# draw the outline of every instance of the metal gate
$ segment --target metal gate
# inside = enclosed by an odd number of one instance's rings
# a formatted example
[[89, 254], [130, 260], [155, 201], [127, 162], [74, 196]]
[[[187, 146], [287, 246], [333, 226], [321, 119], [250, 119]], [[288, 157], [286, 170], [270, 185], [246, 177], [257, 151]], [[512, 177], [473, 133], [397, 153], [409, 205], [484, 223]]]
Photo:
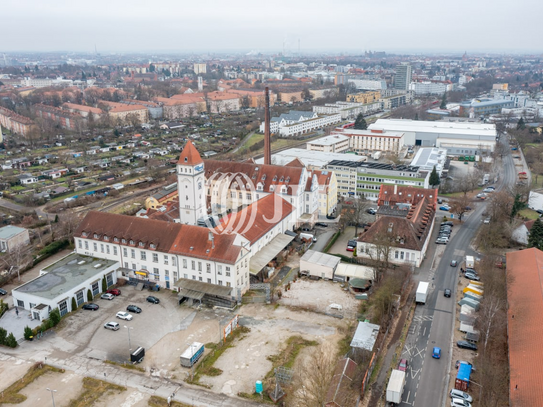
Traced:
[[68, 313], [67, 302], [66, 300], [59, 302], [59, 307], [60, 315], [61, 317], [67, 314]]
[[85, 302], [84, 299], [83, 290], [81, 290], [76, 293], [76, 298], [77, 306], [79, 306]]
[[93, 283], [91, 287], [92, 289], [93, 296], [94, 296], [98, 295], [100, 291], [99, 290], [99, 286], [98, 282], [94, 282], [96, 283]]

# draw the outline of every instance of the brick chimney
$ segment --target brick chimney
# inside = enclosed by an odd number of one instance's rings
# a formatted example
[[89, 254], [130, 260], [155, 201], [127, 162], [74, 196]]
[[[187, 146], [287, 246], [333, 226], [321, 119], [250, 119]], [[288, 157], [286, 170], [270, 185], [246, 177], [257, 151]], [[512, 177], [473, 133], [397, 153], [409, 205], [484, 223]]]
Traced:
[[271, 164], [271, 149], [270, 126], [270, 106], [269, 93], [269, 89], [267, 86], [265, 89], [265, 126], [264, 149], [264, 164], [268, 165]]

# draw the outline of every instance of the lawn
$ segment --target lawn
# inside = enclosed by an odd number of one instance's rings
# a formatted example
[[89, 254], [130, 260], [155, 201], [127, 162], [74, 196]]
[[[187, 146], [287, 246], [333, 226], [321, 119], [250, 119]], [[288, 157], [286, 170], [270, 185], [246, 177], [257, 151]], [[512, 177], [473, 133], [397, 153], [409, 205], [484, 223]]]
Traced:
[[527, 208], [520, 211], [519, 214], [521, 217], [526, 218], [532, 220], [538, 219], [540, 215], [535, 211]]

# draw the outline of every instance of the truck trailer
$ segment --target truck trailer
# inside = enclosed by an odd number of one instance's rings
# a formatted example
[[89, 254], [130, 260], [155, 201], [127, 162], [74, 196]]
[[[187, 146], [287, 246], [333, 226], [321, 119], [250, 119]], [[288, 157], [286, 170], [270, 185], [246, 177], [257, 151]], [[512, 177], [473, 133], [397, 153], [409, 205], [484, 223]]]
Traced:
[[419, 282], [416, 293], [416, 303], [419, 304], [425, 304], [427, 299], [429, 284], [428, 282]]
[[192, 367], [199, 359], [204, 353], [205, 347], [204, 349], [204, 344], [198, 342], [194, 342], [186, 349], [180, 357], [180, 361], [182, 366], [187, 367]]
[[468, 268], [474, 268], [475, 264], [474, 257], [472, 256], [465, 256], [465, 267]]
[[400, 404], [405, 384], [405, 378], [406, 374], [402, 371], [394, 369], [389, 380], [388, 385], [386, 391], [386, 402], [393, 405]]

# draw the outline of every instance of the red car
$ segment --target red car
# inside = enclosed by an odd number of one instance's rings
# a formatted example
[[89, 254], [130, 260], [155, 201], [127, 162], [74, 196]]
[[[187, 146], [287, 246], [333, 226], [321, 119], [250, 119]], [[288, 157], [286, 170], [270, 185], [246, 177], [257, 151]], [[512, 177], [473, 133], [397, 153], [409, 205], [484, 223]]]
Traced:
[[408, 368], [408, 363], [407, 359], [401, 359], [398, 366], [398, 370], [406, 372]]
[[111, 290], [107, 290], [106, 292], [113, 295], [117, 296], [121, 295], [121, 290], [119, 289], [109, 289]]
[[354, 252], [354, 247], [352, 246], [347, 246], [346, 251]]

